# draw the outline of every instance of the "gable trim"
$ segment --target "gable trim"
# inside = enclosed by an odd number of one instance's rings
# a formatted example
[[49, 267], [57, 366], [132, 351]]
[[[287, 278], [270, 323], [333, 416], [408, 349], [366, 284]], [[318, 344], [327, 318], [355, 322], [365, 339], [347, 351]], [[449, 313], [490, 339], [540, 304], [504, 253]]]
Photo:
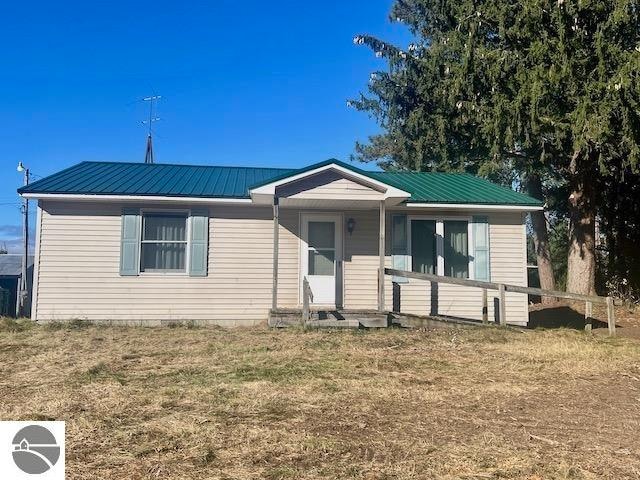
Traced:
[[377, 190], [381, 191], [384, 199], [396, 198], [399, 202], [410, 198], [411, 194], [402, 190], [363, 174], [353, 169], [346, 167], [334, 162], [331, 162], [291, 175], [282, 178], [257, 187], [252, 188], [249, 192], [252, 199], [257, 203], [270, 203], [272, 198], [275, 194], [276, 188], [299, 180], [305, 178], [313, 176], [325, 171], [334, 170], [339, 172], [347, 178], [353, 180]]

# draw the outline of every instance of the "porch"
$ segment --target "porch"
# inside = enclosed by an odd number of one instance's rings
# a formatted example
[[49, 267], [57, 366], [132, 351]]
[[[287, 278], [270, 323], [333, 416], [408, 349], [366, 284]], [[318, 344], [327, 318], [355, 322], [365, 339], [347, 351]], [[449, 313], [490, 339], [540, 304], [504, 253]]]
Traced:
[[297, 324], [304, 315], [308, 324], [351, 327], [366, 326], [378, 327], [387, 326], [384, 277], [387, 221], [387, 208], [397, 206], [409, 197], [407, 193], [334, 165], [295, 178], [287, 178], [251, 191], [253, 203], [270, 204], [273, 216], [272, 271], [272, 293], [269, 324], [273, 326]]
[[[527, 301], [524, 295], [479, 287], [477, 280], [488, 280], [490, 269], [495, 280], [517, 284], [524, 276], [526, 242], [522, 208], [485, 205], [437, 205], [407, 204], [408, 193], [342, 166], [330, 163], [309, 171], [282, 178], [250, 190], [252, 203], [270, 208], [273, 221], [271, 306], [269, 310], [269, 326], [296, 324], [357, 327], [364, 326], [385, 327], [398, 320], [400, 310], [422, 321], [429, 319], [467, 319], [482, 324], [491, 316], [504, 322], [508, 313], [510, 323], [523, 326], [527, 324]], [[425, 270], [435, 273], [422, 279], [408, 270], [414, 252]], [[394, 273], [385, 272], [386, 267], [397, 269]], [[445, 265], [448, 261], [449, 274], [445, 278]], [[397, 275], [401, 270], [409, 275]]]

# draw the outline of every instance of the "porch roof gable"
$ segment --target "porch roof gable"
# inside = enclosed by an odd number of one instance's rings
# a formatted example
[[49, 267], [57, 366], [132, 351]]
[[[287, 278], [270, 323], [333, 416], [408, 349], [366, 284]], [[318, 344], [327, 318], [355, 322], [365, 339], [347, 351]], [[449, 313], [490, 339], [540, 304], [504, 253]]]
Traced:
[[374, 177], [370, 173], [334, 159], [329, 160], [311, 165], [295, 171], [293, 173], [281, 175], [277, 178], [264, 181], [257, 185], [250, 188], [249, 191], [251, 197], [254, 202], [259, 203], [271, 202], [278, 189], [280, 188], [308, 178], [312, 178], [326, 172], [332, 172], [336, 173], [372, 189], [381, 192], [382, 198], [386, 200], [391, 200], [395, 203], [400, 203], [410, 198], [411, 193], [389, 184], [382, 179]]

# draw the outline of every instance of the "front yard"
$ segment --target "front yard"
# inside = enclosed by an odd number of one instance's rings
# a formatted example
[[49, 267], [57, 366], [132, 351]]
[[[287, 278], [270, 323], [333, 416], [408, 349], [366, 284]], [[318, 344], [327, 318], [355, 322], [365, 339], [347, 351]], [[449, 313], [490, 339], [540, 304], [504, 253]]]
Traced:
[[497, 329], [338, 331], [190, 328], [138, 328], [90, 327], [83, 324], [39, 326], [4, 321], [0, 331], [0, 420], [62, 419], [67, 421], [67, 473], [69, 479], [166, 479], [245, 478], [464, 479], [619, 479], [640, 477], [640, 343], [628, 339], [591, 336], [570, 330], [518, 331]]

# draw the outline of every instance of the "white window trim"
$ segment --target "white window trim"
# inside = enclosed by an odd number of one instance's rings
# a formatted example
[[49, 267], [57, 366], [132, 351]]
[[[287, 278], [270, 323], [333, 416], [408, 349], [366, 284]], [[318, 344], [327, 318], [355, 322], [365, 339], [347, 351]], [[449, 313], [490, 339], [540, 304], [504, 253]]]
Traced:
[[[141, 220], [140, 225], [140, 239], [138, 247], [138, 275], [151, 277], [155, 276], [166, 277], [164, 276], [183, 277], [188, 277], [190, 274], [189, 270], [190, 266], [191, 236], [191, 210], [179, 209], [155, 208], [140, 209]], [[186, 248], [185, 257], [185, 269], [180, 271], [166, 270], [143, 271], [141, 268], [142, 260], [142, 248], [144, 232], [144, 218], [146, 214], [162, 214], [171, 215], [182, 214], [186, 215], [186, 229], [185, 233], [186, 237], [185, 248]], [[165, 242], [168, 243], [182, 243], [180, 242]], [[160, 242], [146, 242], [149, 243], [162, 243]]]
[[436, 270], [436, 274], [440, 276], [445, 276], [444, 241], [444, 222], [449, 221], [466, 221], [468, 228], [468, 275], [467, 279], [471, 280], [475, 279], [475, 269], [473, 253], [473, 216], [463, 216], [449, 215], [445, 216], [423, 215], [408, 215], [406, 228], [407, 236], [407, 259], [406, 263], [409, 271], [413, 271], [413, 261], [411, 225], [413, 220], [424, 220], [436, 222], [436, 253], [437, 259]]

